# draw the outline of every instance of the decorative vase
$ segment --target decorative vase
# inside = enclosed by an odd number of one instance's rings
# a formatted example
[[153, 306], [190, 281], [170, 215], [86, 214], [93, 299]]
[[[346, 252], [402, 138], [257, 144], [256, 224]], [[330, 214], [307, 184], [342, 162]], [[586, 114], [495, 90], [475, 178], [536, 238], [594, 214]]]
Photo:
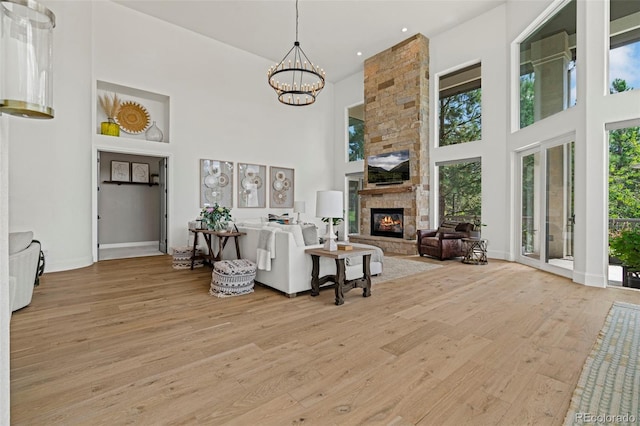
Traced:
[[227, 222], [222, 221], [218, 221], [216, 222], [208, 222], [207, 225], [207, 229], [215, 231], [225, 231], [227, 228]]
[[153, 141], [161, 142], [163, 139], [163, 133], [156, 125], [156, 121], [153, 121], [152, 125], [149, 127], [145, 133], [146, 140]]
[[106, 135], [115, 136], [119, 136], [120, 134], [120, 130], [119, 125], [112, 120], [113, 119], [108, 119], [109, 121], [101, 123], [101, 134]]

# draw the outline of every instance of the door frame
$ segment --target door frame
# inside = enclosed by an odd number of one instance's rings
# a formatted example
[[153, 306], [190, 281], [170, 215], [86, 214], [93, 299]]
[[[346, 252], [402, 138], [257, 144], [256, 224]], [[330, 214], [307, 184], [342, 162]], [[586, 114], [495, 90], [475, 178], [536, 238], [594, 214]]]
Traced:
[[[555, 147], [560, 146], [573, 142], [575, 147], [575, 133], [571, 132], [563, 135], [530, 145], [520, 150], [515, 152], [515, 207], [515, 260], [520, 263], [539, 269], [569, 278], [573, 278], [575, 269], [570, 270], [550, 264], [546, 261], [547, 253], [547, 196], [546, 192], [547, 184], [547, 150]], [[540, 216], [539, 239], [540, 248], [539, 259], [527, 257], [522, 254], [522, 166], [522, 158], [536, 153], [540, 153], [540, 162], [543, 166], [540, 181], [540, 202], [536, 213]], [[574, 171], [574, 183], [575, 181], [575, 169]]]
[[131, 148], [126, 148], [102, 145], [94, 145], [92, 152], [92, 224], [92, 258], [94, 263], [99, 261], [98, 242], [98, 190], [100, 182], [98, 182], [98, 162], [99, 152], [105, 152], [156, 157], [159, 159], [166, 158], [167, 160], [168, 169], [166, 177], [167, 183], [166, 187], [168, 192], [167, 197], [167, 248], [172, 246], [171, 235], [169, 231], [171, 214], [173, 202], [173, 191], [171, 191], [173, 180], [172, 154], [168, 152], [162, 151]]

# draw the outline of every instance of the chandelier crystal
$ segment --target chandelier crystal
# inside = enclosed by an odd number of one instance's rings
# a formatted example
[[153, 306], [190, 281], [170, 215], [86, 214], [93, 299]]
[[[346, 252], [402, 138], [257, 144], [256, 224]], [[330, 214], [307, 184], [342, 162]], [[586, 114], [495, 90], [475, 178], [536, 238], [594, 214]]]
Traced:
[[298, 106], [304, 106], [314, 103], [318, 94], [325, 86], [325, 71], [311, 62], [301, 47], [298, 38], [298, 0], [296, 0], [296, 40], [293, 46], [279, 63], [269, 68], [267, 75], [269, 84], [277, 93], [279, 101], [287, 105]]

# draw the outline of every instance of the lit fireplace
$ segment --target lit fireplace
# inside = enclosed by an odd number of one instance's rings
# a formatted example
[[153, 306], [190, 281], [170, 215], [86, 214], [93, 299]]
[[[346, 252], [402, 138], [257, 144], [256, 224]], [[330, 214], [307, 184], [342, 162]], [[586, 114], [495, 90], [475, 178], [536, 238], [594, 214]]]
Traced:
[[383, 236], [399, 238], [403, 238], [403, 225], [404, 213], [402, 208], [386, 208], [382, 209], [371, 209], [371, 236]]

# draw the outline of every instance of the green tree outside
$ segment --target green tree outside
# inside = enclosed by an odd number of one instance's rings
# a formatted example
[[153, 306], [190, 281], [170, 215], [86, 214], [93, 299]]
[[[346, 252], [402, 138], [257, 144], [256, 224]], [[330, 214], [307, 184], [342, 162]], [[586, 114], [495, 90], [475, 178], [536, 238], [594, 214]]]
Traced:
[[[609, 133], [609, 218], [640, 218], [640, 127], [630, 127], [622, 129], [614, 130]], [[610, 92], [616, 93], [633, 90], [623, 79], [614, 79]]]

